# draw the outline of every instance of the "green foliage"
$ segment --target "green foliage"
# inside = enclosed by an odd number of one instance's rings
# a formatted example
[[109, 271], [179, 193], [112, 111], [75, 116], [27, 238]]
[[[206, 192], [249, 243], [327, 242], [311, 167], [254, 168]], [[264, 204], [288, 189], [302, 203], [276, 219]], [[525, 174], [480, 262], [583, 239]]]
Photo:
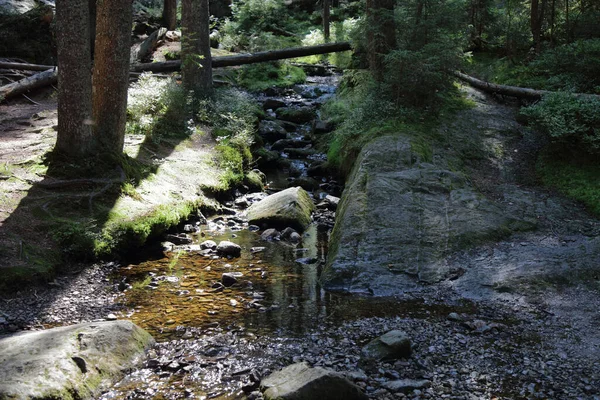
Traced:
[[211, 126], [214, 136], [218, 143], [216, 148], [219, 154], [218, 161], [221, 169], [225, 172], [221, 189], [226, 189], [232, 184], [238, 183], [243, 179], [244, 173], [250, 166], [252, 159], [250, 148], [254, 142], [258, 117], [263, 112], [250, 95], [235, 88], [221, 88], [216, 90], [213, 99], [199, 101], [196, 106], [196, 115], [198, 120]]
[[60, 219], [54, 221], [51, 231], [54, 239], [60, 244], [64, 254], [67, 258], [84, 261], [89, 261], [93, 258], [95, 242], [98, 238], [97, 229], [92, 221], [77, 221], [65, 219]]
[[563, 151], [586, 152], [590, 154], [600, 154], [600, 100], [589, 98], [576, 97], [566, 93], [556, 93], [544, 97], [540, 102], [521, 110], [521, 114], [525, 116], [544, 132], [548, 134], [553, 144], [561, 147]]
[[[342, 21], [336, 22], [332, 22], [330, 27], [331, 35], [330, 42], [336, 42], [351, 41], [358, 34], [359, 18], [347, 18]], [[340, 68], [349, 68], [351, 61], [351, 52], [339, 52], [323, 55], [316, 55], [299, 58], [298, 61], [306, 63], [317, 63], [326, 61]], [[302, 40], [302, 46], [313, 46], [325, 43], [324, 36], [322, 29], [312, 29]]]
[[552, 152], [546, 151], [540, 157], [537, 164], [537, 171], [544, 185], [554, 188], [564, 194], [585, 204], [590, 211], [599, 216], [600, 216], [600, 165], [598, 165], [597, 160], [586, 158], [566, 158], [558, 156]]
[[145, 73], [130, 87], [128, 101], [128, 120], [126, 134], [144, 134], [154, 142], [159, 143], [164, 139], [170, 137], [183, 137], [188, 135], [189, 131], [187, 126], [188, 100], [184, 90], [172, 79], [165, 79], [153, 77], [151, 73]]
[[249, 90], [254, 92], [266, 90], [271, 87], [288, 87], [305, 81], [306, 75], [302, 69], [284, 62], [271, 62], [269, 63], [252, 64], [243, 66], [240, 70], [238, 77], [238, 83]]

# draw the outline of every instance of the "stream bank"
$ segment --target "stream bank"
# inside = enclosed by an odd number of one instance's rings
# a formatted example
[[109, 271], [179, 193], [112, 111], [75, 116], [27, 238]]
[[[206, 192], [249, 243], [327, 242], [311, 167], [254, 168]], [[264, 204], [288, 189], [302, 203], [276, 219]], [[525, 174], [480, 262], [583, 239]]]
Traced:
[[[548, 295], [543, 302], [518, 292], [489, 287], [482, 288], [496, 296], [468, 295], [468, 291], [453, 286], [455, 281], [472, 290], [473, 286], [450, 275], [437, 282], [413, 282], [414, 288], [387, 298], [351, 296], [323, 291], [319, 277], [329, 250], [327, 242], [331, 212], [325, 204], [316, 224], [304, 231], [302, 246], [279, 241], [264, 241], [243, 218], [242, 193], [225, 201], [226, 210], [239, 208], [226, 214], [193, 219], [177, 233], [191, 234], [192, 244], [168, 245], [167, 258], [159, 248], [157, 260], [122, 265], [104, 264], [83, 271], [73, 279], [57, 280], [48, 293], [23, 293], [3, 303], [4, 321], [16, 327], [34, 327], [54, 316], [57, 322], [119, 317], [132, 318], [151, 331], [160, 341], [143, 368], [132, 373], [101, 398], [261, 398], [255, 391], [257, 381], [283, 366], [299, 361], [338, 370], [364, 390], [372, 399], [513, 399], [518, 398], [597, 399], [599, 360], [596, 342], [598, 293], [588, 285], [539, 287], [539, 293]], [[392, 329], [402, 329], [411, 339], [414, 354], [408, 359], [370, 363], [364, 361], [360, 349], [370, 340]], [[474, 264], [461, 276], [472, 277], [480, 261], [511, 267], [515, 258], [497, 256], [502, 249], [537, 248], [518, 235], [506, 241], [457, 251], [447, 263]], [[209, 251], [203, 254], [195, 246], [207, 240], [236, 242], [242, 246], [241, 257], [223, 258]], [[492, 150], [501, 142], [508, 150], [501, 154], [514, 154], [508, 144], [520, 141], [503, 130], [483, 130]], [[499, 121], [488, 116], [496, 110], [511, 122], [509, 110], [487, 100], [479, 102], [474, 112], [483, 112], [482, 120]], [[560, 228], [594, 225], [595, 221], [570, 203], [563, 208], [578, 217], [571, 222], [564, 220]], [[391, 383], [403, 378], [428, 381], [423, 388], [397, 393]], [[478, 190], [494, 201], [495, 180], [482, 173], [475, 180]], [[213, 286], [225, 272], [242, 272], [239, 284], [228, 287]], [[272, 174], [270, 187], [279, 189], [300, 182], [273, 178], [281, 174]], [[463, 125], [477, 126], [469, 114], [461, 116], [459, 130], [470, 135]], [[275, 172], [295, 164], [283, 157]], [[511, 179], [515, 176], [503, 167], [511, 162], [498, 164], [503, 175]], [[330, 189], [340, 186], [334, 181], [320, 182]], [[31, 319], [18, 326], [19, 312]], [[318, 191], [314, 202], [321, 203]]]

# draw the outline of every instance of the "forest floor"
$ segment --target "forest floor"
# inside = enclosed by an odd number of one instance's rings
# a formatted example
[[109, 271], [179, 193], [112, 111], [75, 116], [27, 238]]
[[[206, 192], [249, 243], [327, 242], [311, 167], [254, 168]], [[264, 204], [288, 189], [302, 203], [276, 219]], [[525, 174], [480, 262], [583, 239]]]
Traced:
[[[218, 168], [211, 132], [196, 132], [185, 138], [168, 138], [156, 143], [145, 139], [144, 135], [126, 135], [125, 151], [139, 174], [123, 183], [124, 171], [110, 171], [93, 182], [80, 182], [77, 176], [67, 179], [53, 176], [44, 158], [55, 142], [57, 121], [56, 100], [47, 90], [33, 98], [35, 103], [19, 99], [0, 105], [0, 241], [0, 269], [3, 281], [16, 290], [20, 281], [52, 278], [57, 270], [78, 269], [77, 265], [66, 267], [61, 256], [67, 245], [70, 252], [90, 252], [98, 242], [117, 247], [125, 240], [143, 241], [152, 229], [165, 229], [200, 206], [212, 204], [202, 193], [201, 187], [215, 187], [219, 185], [222, 173]], [[129, 232], [133, 237], [123, 238]]]

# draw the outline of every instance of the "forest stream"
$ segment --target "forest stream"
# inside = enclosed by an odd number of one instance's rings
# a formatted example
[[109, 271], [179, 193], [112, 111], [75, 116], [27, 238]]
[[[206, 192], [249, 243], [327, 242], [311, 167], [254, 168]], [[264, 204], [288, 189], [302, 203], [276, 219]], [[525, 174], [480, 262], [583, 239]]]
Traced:
[[[326, 157], [314, 150], [311, 122], [296, 124], [287, 124], [288, 138], [284, 148], [275, 145], [285, 161], [266, 172], [266, 193], [242, 193], [223, 199], [223, 215], [197, 215], [166, 235], [163, 242], [139, 251], [128, 264], [108, 263], [87, 266], [73, 276], [56, 279], [46, 293], [32, 290], [5, 301], [1, 318], [11, 330], [54, 326], [85, 321], [129, 319], [152, 334], [157, 341], [142, 368], [128, 373], [125, 378], [101, 395], [99, 399], [261, 399], [260, 381], [279, 368], [301, 361], [341, 372], [374, 399], [597, 399], [599, 358], [592, 350], [598, 338], [594, 330], [593, 302], [585, 303], [585, 288], [554, 293], [554, 305], [520, 297], [483, 298], [477, 285], [451, 278], [439, 284], [426, 284], [392, 297], [360, 296], [324, 291], [319, 280], [327, 258], [328, 244], [342, 187], [333, 177], [317, 175], [310, 167]], [[249, 205], [286, 187], [305, 186], [316, 206], [310, 226], [302, 233], [300, 241], [273, 234], [265, 236], [262, 228], [249, 224], [245, 212]], [[307, 83], [257, 96], [260, 103], [308, 106], [317, 111], [320, 104], [334, 94], [339, 77], [335, 74], [324, 77], [309, 77]], [[411, 338], [413, 354], [410, 358], [387, 361], [365, 361], [360, 349], [373, 338], [394, 329], [401, 329]], [[503, 120], [512, 122], [511, 106], [500, 105], [471, 90], [486, 117], [497, 111]], [[241, 257], [222, 257], [213, 248], [221, 241], [230, 241], [241, 246]], [[526, 238], [517, 236], [498, 246], [528, 250]], [[461, 266], [486, 257], [465, 253], [460, 260]], [[277, 113], [266, 108], [273, 118]], [[463, 125], [474, 125], [465, 119]]]

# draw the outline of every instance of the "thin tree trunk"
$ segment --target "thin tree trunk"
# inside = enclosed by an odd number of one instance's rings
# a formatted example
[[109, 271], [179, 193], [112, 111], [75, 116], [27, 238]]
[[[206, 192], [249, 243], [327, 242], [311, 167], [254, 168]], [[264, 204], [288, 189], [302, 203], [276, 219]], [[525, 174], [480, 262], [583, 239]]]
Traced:
[[91, 59], [94, 59], [95, 40], [96, 34], [96, 22], [97, 4], [97, 0], [88, 0], [89, 12], [89, 33], [90, 47]]
[[384, 58], [390, 51], [396, 47], [395, 26], [393, 13], [394, 7], [394, 0], [367, 0], [367, 17], [368, 25], [367, 32], [368, 54], [370, 70], [377, 81], [382, 81], [384, 74]]
[[[57, 140], [55, 148], [59, 153], [78, 158], [84, 157], [94, 151], [95, 143], [91, 124], [92, 118], [92, 104], [91, 53], [89, 35], [89, 8], [78, 0], [56, 0], [56, 12], [58, 71], [58, 129]], [[48, 71], [42, 74], [53, 75]]]
[[177, 0], [164, 0], [163, 12], [162, 16], [164, 25], [167, 29], [171, 31], [176, 29], [177, 23]]
[[531, 31], [533, 38], [533, 47], [538, 54], [540, 50], [541, 32], [541, 27], [539, 15], [539, 0], [531, 0], [530, 19], [530, 23]]
[[323, 16], [322, 18], [323, 22], [323, 26], [324, 40], [327, 44], [330, 40], [330, 4], [331, 0], [322, 0], [323, 2]]
[[182, 70], [183, 84], [186, 89], [193, 91], [195, 95], [204, 96], [209, 96], [212, 92], [212, 64], [210, 48], [209, 25], [209, 0], [183, 0], [182, 7], [182, 27], [183, 31], [182, 42]]
[[129, 79], [131, 33], [132, 19], [132, 0], [100, 0], [98, 4], [97, 17], [97, 29], [94, 70], [93, 75], [93, 111], [96, 136], [106, 151], [119, 154], [123, 151], [126, 118], [127, 94]]

